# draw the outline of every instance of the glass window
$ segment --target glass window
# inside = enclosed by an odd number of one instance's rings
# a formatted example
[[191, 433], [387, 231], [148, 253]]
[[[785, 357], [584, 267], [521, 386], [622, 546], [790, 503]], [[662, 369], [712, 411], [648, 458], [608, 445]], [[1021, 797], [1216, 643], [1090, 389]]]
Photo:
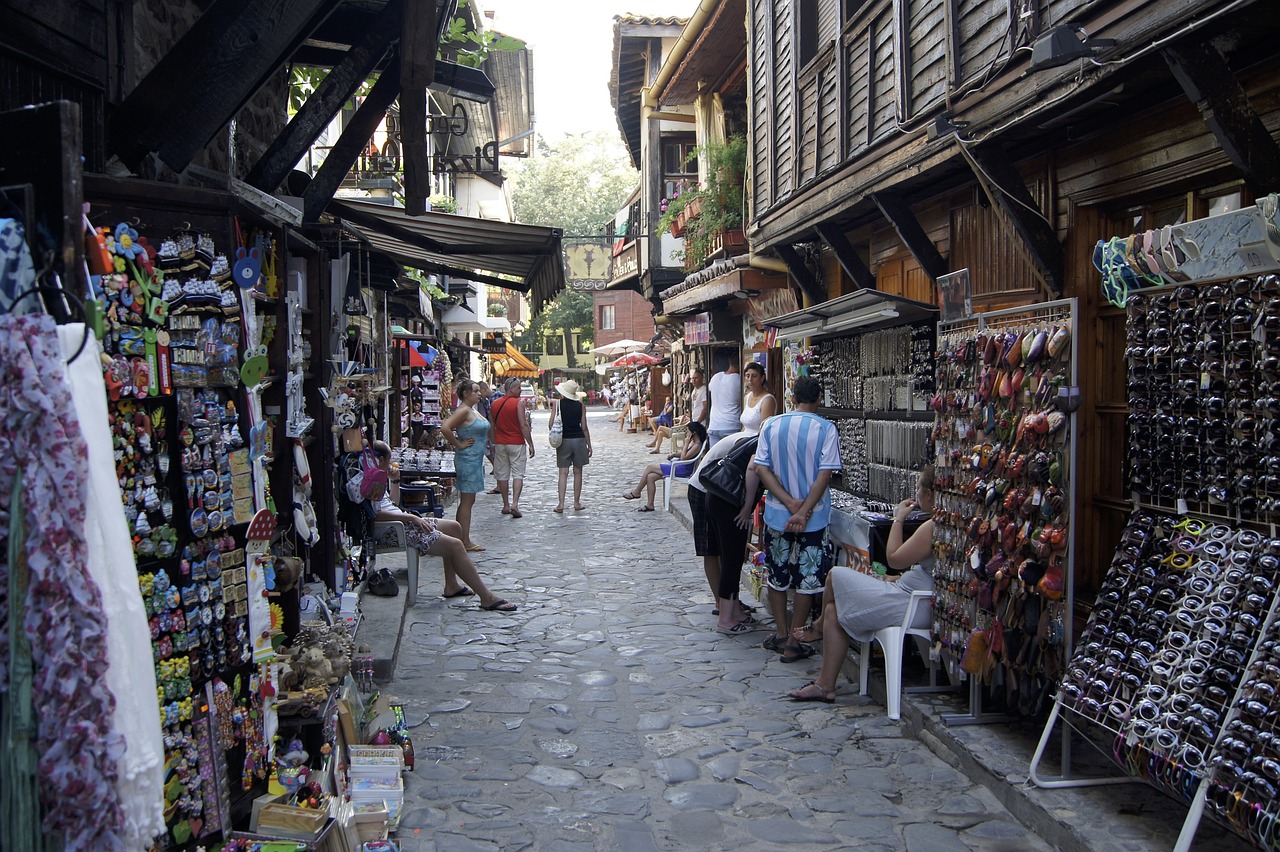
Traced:
[[1238, 210], [1242, 207], [1242, 194], [1238, 191], [1233, 193], [1221, 195], [1211, 196], [1208, 200], [1208, 210], [1207, 215], [1211, 216]]
[[599, 329], [604, 330], [610, 330], [615, 329], [615, 305], [600, 305]]
[[555, 332], [549, 335], [546, 339], [545, 351], [547, 355], [558, 356], [564, 355], [564, 342], [562, 333]]
[[698, 179], [698, 168], [695, 138], [690, 133], [681, 135], [664, 137], [662, 145], [663, 155], [663, 198], [673, 198], [677, 187], [695, 185]]
[[816, 56], [818, 47], [818, 5], [817, 0], [796, 0], [795, 7], [795, 29], [797, 64], [797, 68], [803, 68]]

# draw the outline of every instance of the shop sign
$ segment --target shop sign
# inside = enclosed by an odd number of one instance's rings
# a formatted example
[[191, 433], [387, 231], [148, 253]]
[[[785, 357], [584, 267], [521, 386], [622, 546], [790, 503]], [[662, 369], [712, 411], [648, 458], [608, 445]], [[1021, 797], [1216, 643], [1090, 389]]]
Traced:
[[506, 343], [505, 334], [500, 332], [493, 332], [485, 335], [482, 341], [482, 348], [484, 352], [496, 354], [506, 354]]
[[431, 169], [434, 174], [459, 173], [482, 175], [500, 174], [498, 146], [496, 140], [474, 148], [474, 154], [449, 155], [438, 153], [431, 155]]
[[604, 290], [610, 279], [612, 260], [609, 244], [605, 237], [598, 240], [582, 240], [563, 244], [563, 251], [566, 282], [569, 288], [581, 291], [591, 291]]
[[612, 280], [618, 280], [638, 274], [639, 268], [638, 243], [633, 242], [614, 257]]
[[711, 341], [710, 326], [710, 313], [704, 312], [685, 319], [684, 325], [685, 327], [684, 342], [690, 345], [705, 344]]

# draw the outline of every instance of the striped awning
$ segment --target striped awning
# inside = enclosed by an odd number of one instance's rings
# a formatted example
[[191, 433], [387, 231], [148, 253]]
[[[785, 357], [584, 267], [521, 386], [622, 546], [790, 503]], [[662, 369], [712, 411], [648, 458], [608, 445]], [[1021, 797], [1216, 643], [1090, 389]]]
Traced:
[[539, 368], [508, 341], [505, 354], [490, 356], [490, 365], [496, 376], [503, 377], [536, 378], [539, 374]]
[[430, 212], [419, 216], [409, 216], [403, 209], [364, 201], [344, 199], [332, 201], [327, 210], [361, 236], [373, 251], [384, 253], [402, 264], [427, 272], [442, 274], [528, 293], [534, 316], [566, 286], [561, 243], [562, 231], [556, 228]]

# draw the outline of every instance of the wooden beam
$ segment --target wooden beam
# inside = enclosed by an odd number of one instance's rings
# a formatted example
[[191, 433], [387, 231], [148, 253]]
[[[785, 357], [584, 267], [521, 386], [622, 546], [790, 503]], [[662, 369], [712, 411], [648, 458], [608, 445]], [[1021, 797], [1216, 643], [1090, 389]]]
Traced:
[[1199, 109], [1206, 123], [1226, 155], [1241, 173], [1251, 191], [1259, 197], [1275, 190], [1280, 184], [1280, 147], [1271, 136], [1220, 52], [1208, 42], [1189, 42], [1184, 45], [1180, 43], [1164, 48], [1162, 53], [1173, 75], [1187, 96]]
[[110, 150], [134, 170], [150, 151], [157, 151], [163, 163], [180, 173], [287, 59], [292, 52], [341, 0], [215, 0], [128, 96], [112, 118]]
[[828, 300], [826, 292], [805, 264], [799, 253], [791, 245], [780, 245], [776, 249], [779, 256], [786, 264], [791, 275], [799, 285], [804, 294], [808, 297], [813, 304], [819, 304]]
[[990, 201], [1021, 239], [1027, 251], [1029, 259], [1042, 276], [1049, 290], [1060, 295], [1064, 286], [1064, 253], [1055, 228], [1040, 209], [1006, 151], [996, 143], [977, 146], [960, 143], [958, 147]]
[[384, 73], [379, 78], [345, 129], [304, 192], [304, 222], [317, 222], [339, 186], [349, 172], [400, 91], [400, 77], [393, 73]]
[[436, 55], [438, 50], [437, 6], [434, 0], [427, 2], [410, 2], [405, 8], [402, 26], [399, 75], [402, 95], [400, 102], [400, 118], [402, 149], [404, 164], [405, 212], [411, 216], [425, 213], [431, 186], [430, 163], [427, 146], [427, 88], [434, 80]]
[[859, 289], [876, 289], [876, 279], [874, 275], [863, 262], [841, 229], [831, 222], [816, 224], [815, 229], [821, 238], [833, 252], [845, 273], [851, 278]]
[[928, 276], [935, 281], [942, 275], [948, 272], [947, 264], [910, 209], [909, 205], [897, 194], [888, 192], [872, 193], [872, 199], [877, 207], [894, 228], [910, 252]]
[[289, 172], [300, 160], [342, 107], [355, 93], [399, 37], [403, 0], [390, 0], [383, 10], [371, 21], [340, 62], [329, 73], [250, 171], [246, 182], [266, 192], [273, 192], [285, 179]]

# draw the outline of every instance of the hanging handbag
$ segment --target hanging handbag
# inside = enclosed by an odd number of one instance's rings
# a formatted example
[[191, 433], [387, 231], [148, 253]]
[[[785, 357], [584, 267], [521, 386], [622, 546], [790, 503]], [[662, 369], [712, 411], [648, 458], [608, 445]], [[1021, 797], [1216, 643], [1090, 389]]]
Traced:
[[708, 465], [698, 477], [704, 491], [717, 497], [734, 506], [741, 506], [745, 499], [745, 478], [747, 468], [755, 454], [759, 438], [751, 437], [741, 441], [726, 455]]
[[[563, 439], [563, 428], [561, 418], [556, 416], [550, 427], [548, 438], [549, 444], [551, 448], [557, 448], [561, 446]], [[557, 405], [556, 415], [560, 413]]]

